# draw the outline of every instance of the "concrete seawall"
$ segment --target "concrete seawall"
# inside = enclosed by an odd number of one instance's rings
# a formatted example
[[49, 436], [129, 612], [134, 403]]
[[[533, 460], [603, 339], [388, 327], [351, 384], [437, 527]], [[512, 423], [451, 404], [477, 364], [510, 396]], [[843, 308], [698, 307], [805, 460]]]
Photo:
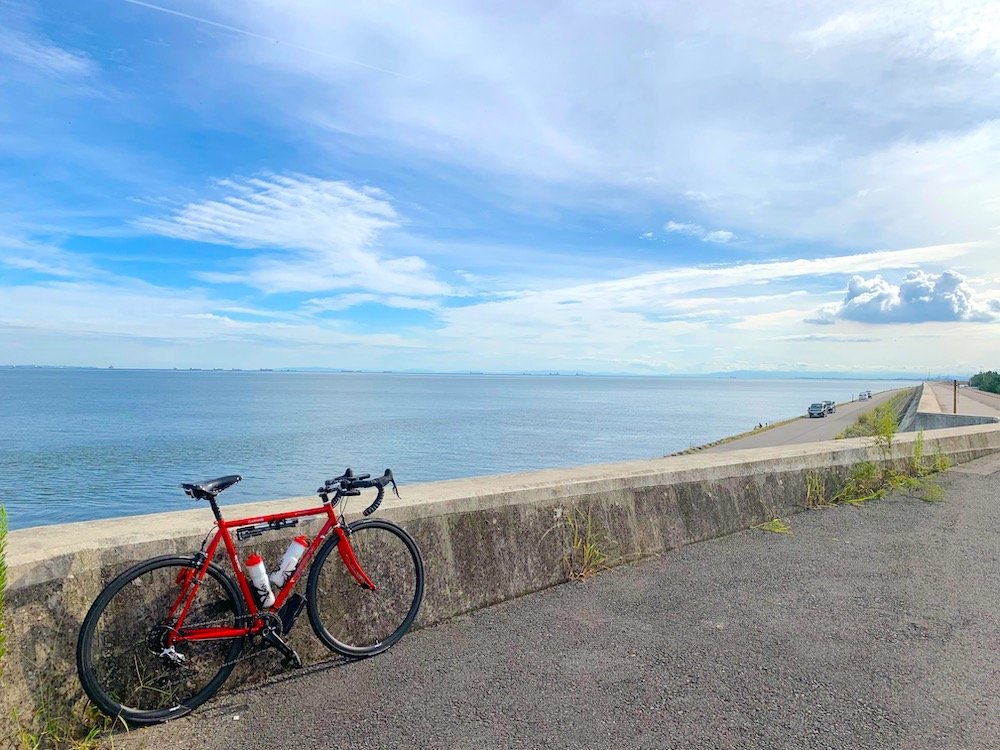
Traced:
[[[379, 515], [401, 522], [420, 544], [426, 563], [427, 591], [417, 626], [423, 626], [568, 580], [567, 557], [572, 535], [564, 520], [569, 513], [588, 514], [605, 549], [616, 561], [634, 560], [741, 530], [776, 516], [788, 516], [805, 508], [807, 476], [818, 475], [830, 493], [860, 460], [880, 460], [869, 439], [860, 438], [787, 447], [680, 456], [659, 459], [402, 486], [403, 500], [386, 501]], [[196, 510], [50, 527], [11, 532], [8, 542], [8, 655], [5, 660], [0, 713], [6, 735], [15, 731], [9, 720], [14, 712], [29, 725], [43, 712], [67, 713], [80, 707], [82, 695], [75, 673], [74, 651], [77, 632], [89, 605], [109, 579], [129, 565], [156, 554], [195, 552], [212, 525], [209, 510], [201, 505]], [[927, 454], [939, 450], [957, 464], [1000, 451], [1000, 424], [939, 430], [924, 435]], [[270, 652], [241, 664], [228, 685], [250, 682], [279, 670], [277, 658]], [[290, 639], [308, 663], [332, 657], [314, 638], [304, 618]], [[298, 499], [223, 508], [229, 518], [304, 506], [317, 501]], [[298, 529], [282, 536], [279, 531], [253, 546], [275, 560]], [[890, 460], [902, 462], [912, 455], [916, 432], [898, 435]]]
[[944, 410], [937, 396], [928, 383], [923, 383], [918, 388], [901, 418], [898, 428], [900, 432], [943, 429], [976, 425], [1000, 424], [1000, 418], [995, 416], [961, 413], [955, 414]]

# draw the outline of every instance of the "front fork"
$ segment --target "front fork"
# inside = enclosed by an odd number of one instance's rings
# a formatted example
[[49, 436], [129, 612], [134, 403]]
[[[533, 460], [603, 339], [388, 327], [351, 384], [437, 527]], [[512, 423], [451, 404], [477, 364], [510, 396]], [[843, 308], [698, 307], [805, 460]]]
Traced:
[[338, 538], [338, 550], [343, 562], [360, 587], [373, 591], [376, 589], [375, 585], [362, 568], [356, 557], [349, 541], [350, 529], [342, 525], [338, 525], [333, 529]]

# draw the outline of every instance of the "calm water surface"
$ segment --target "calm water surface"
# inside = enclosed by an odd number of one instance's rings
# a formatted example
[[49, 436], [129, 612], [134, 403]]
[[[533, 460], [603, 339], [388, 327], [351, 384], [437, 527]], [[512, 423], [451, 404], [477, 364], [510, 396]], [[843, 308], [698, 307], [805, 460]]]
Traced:
[[0, 502], [7, 506], [12, 528], [194, 507], [177, 484], [236, 472], [245, 478], [221, 497], [229, 503], [311, 494], [324, 478], [339, 474], [346, 466], [374, 473], [391, 466], [405, 491], [405, 483], [660, 456], [801, 413], [814, 400], [848, 401], [861, 389], [881, 390], [914, 385], [898, 381], [687, 379], [614, 377], [447, 375], [0, 369]]

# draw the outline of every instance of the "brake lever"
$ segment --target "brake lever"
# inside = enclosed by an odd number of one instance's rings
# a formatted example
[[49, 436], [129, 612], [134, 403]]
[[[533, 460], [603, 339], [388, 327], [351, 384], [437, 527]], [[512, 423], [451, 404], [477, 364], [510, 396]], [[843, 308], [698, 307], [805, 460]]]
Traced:
[[383, 478], [388, 477], [389, 481], [391, 484], [395, 495], [398, 499], [400, 497], [397, 485], [391, 470], [386, 468]]

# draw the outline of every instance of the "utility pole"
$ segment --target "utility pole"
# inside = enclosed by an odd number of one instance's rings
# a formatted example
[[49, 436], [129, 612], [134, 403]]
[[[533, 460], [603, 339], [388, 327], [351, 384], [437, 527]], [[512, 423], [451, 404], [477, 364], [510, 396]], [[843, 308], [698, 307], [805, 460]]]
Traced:
[[953, 413], [957, 414], [958, 388], [958, 383], [957, 379], [953, 379]]

